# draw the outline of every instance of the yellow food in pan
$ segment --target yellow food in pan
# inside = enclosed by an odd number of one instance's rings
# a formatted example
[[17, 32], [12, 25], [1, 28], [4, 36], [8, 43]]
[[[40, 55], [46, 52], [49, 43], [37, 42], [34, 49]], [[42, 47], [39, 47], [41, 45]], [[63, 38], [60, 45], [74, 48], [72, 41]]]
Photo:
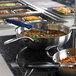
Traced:
[[57, 8], [53, 8], [56, 10], [61, 13], [67, 14], [65, 13], [71, 13], [72, 12], [71, 8], [59, 7], [55, 7]]
[[33, 20], [37, 20], [42, 19], [40, 17], [32, 16], [28, 17], [24, 17], [25, 20], [29, 21]]

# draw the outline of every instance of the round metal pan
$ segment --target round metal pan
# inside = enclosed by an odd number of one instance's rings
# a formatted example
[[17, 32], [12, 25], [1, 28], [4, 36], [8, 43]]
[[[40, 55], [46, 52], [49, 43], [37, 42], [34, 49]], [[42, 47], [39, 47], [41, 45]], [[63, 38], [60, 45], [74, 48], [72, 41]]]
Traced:
[[[54, 62], [59, 63], [60, 61], [60, 60], [64, 59], [69, 56], [73, 56], [76, 55], [76, 49], [74, 48], [69, 48], [71, 49], [66, 49], [56, 52], [52, 57], [49, 52], [52, 50], [47, 51], [47, 55], [51, 58], [52, 58]], [[62, 69], [61, 67], [59, 71], [61, 72], [59, 72], [61, 76], [76, 76], [76, 70], [62, 67]]]
[[[29, 37], [22, 36], [22, 34], [20, 33], [22, 33], [26, 30], [28, 29], [24, 27], [20, 27], [16, 28], [16, 37], [18, 38], [9, 40], [4, 44], [7, 44], [17, 41], [21, 39], [23, 39], [23, 42], [27, 43], [28, 47], [30, 45], [35, 45], [40, 46], [41, 45], [46, 48], [48, 46], [58, 45], [61, 46], [67, 42], [70, 38], [71, 36], [71, 32], [72, 32], [70, 28], [64, 25], [58, 24], [53, 24], [49, 22], [37, 22], [35, 23], [31, 23], [31, 25], [32, 25], [36, 28], [43, 30], [50, 30], [48, 31], [52, 30], [56, 30], [61, 31], [67, 34], [62, 36], [57, 37], [43, 38], [39, 38], [33, 39]], [[28, 42], [25, 41], [29, 40], [28, 41]], [[30, 30], [29, 28], [28, 30]], [[31, 42], [30, 43], [30, 41], [31, 41]]]
[[[51, 45], [49, 46], [53, 45], [51, 46], [56, 45], [57, 45], [61, 46], [67, 42], [70, 38], [71, 34], [71, 29], [69, 27], [62, 25], [58, 24], [44, 23], [30, 23], [33, 25], [37, 28], [45, 30], [56, 30], [61, 31], [67, 34], [62, 36], [57, 37], [45, 38], [38, 38], [34, 40], [34, 43], [37, 43], [39, 45], [43, 45], [47, 46]], [[18, 27], [16, 30], [16, 37], [18, 38], [22, 37], [21, 33], [25, 31], [27, 29], [23, 27]]]

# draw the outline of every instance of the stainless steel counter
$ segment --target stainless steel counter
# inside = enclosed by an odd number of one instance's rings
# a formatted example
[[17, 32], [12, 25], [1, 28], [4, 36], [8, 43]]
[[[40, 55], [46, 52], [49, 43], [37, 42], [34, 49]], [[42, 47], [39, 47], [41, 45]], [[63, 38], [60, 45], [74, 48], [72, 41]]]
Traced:
[[0, 76], [15, 76], [13, 74], [8, 67], [8, 66], [5, 61], [1, 54], [0, 55], [0, 68], [1, 66], [0, 71]]
[[[29, 4], [30, 4], [37, 8], [38, 7], [39, 9], [40, 7], [39, 11], [41, 11], [40, 8], [41, 9], [45, 9], [46, 11], [46, 9], [50, 7], [50, 8], [55, 7], [62, 6], [66, 6], [66, 5], [58, 3], [54, 1], [50, 0], [22, 0], [20, 1], [27, 2]], [[74, 25], [74, 16], [65, 18], [62, 19], [68, 22], [65, 23], [63, 24], [69, 27], [73, 27], [71, 26]], [[54, 15], [55, 14], [50, 13], [53, 17]], [[42, 12], [43, 12], [44, 11], [42, 11]], [[57, 16], [55, 16], [55, 17], [56, 17]]]
[[7, 25], [9, 24], [5, 25], [0, 25], [0, 36], [11, 35], [15, 35], [15, 30], [16, 26], [12, 25]]
[[45, 8], [52, 7], [62, 6], [66, 6], [64, 5], [51, 0], [23, 0], [21, 1], [26, 1], [40, 8], [44, 8], [43, 9]]

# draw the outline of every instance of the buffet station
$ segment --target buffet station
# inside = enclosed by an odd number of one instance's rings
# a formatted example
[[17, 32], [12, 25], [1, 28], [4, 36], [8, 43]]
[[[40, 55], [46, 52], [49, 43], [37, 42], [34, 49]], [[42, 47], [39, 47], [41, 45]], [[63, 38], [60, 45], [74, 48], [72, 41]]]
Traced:
[[[31, 4], [26, 1], [22, 0], [16, 0], [14, 1], [0, 1], [0, 25], [2, 26], [7, 25], [16, 27], [15, 28], [15, 35], [1, 36], [0, 37], [0, 52], [2, 56], [6, 62], [9, 68], [13, 74], [13, 76], [65, 76], [76, 76], [76, 48], [75, 50], [76, 44], [76, 30], [71, 27], [64, 25], [67, 21], [64, 19], [62, 19], [70, 16], [74, 17], [74, 8], [70, 8], [62, 7], [53, 8], [49, 11], [50, 8], [47, 10], [40, 8]], [[64, 8], [68, 10], [68, 11], [65, 12], [64, 10], [62, 12], [58, 10], [60, 9], [64, 9]], [[69, 11], [69, 14], [68, 12]]]

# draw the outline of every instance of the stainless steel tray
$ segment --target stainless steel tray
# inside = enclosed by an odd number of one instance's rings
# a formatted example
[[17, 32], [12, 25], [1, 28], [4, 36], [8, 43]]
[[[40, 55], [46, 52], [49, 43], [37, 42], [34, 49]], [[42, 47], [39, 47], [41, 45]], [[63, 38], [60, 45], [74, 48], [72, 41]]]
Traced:
[[25, 13], [23, 12], [17, 12], [15, 11], [22, 9], [27, 10], [29, 10], [25, 12], [30, 12], [35, 11], [37, 10], [30, 8], [32, 7], [25, 6], [27, 7], [23, 7], [11, 9], [14, 13]]
[[[0, 1], [0, 4], [12, 3], [17, 3], [21, 5], [22, 5], [24, 4], [20, 1], [18, 0], [14, 0], [6, 1], [8, 0], [4, 1], [6, 0], [2, 1], [4, 0]], [[27, 5], [26, 2], [25, 5]]]
[[[2, 18], [4, 19], [8, 18], [9, 19], [17, 18], [21, 20], [23, 22], [29, 22], [27, 23], [31, 22], [35, 22], [46, 21], [51, 21], [49, 20], [53, 21], [54, 21], [54, 20], [41, 13], [37, 12], [33, 12], [29, 13], [28, 11], [28, 13], [17, 15], [13, 16], [15, 15], [4, 17]], [[30, 21], [32, 20], [27, 21], [23, 18], [25, 17], [29, 17], [30, 16], [36, 16], [42, 18], [39, 20], [34, 20]]]
[[[27, 14], [23, 14], [19, 15], [23, 18], [24, 17], [34, 16], [41, 17], [41, 20], [40, 21], [47, 21], [54, 22], [55, 20], [48, 16], [42, 13], [38, 12], [33, 12], [29, 13], [29, 11]], [[31, 22], [35, 22], [39, 20], [35, 20], [35, 21], [33, 19], [33, 21], [28, 21]]]
[[26, 12], [20, 13], [8, 14], [10, 15], [6, 14], [0, 15], [0, 18], [5, 18], [18, 16], [22, 16], [29, 15], [37, 14], [41, 13], [36, 11], [32, 11], [30, 12]]
[[[9, 1], [0, 1], [0, 5], [4, 5], [2, 6], [0, 6], [0, 9], [10, 9], [19, 8], [22, 7], [20, 8], [25, 7], [27, 6], [27, 4], [23, 4], [19, 1], [17, 0], [11, 1], [13, 0]], [[11, 5], [11, 4], [9, 3], [13, 3], [18, 4], [14, 6]], [[10, 4], [10, 6], [8, 6], [8, 3]], [[6, 4], [7, 6], [5, 6]]]
[[[20, 1], [1, 1], [0, 3], [7, 3], [5, 2], [9, 3], [13, 2], [17, 3], [21, 3], [21, 5], [19, 6], [13, 6], [7, 7], [9, 6], [5, 7], [6, 6], [0, 8], [3, 9], [8, 9], [12, 11], [13, 10], [21, 8], [32, 10], [30, 12], [26, 12], [18, 13], [12, 13], [8, 15], [9, 14], [4, 14], [0, 15], [0, 19], [4, 19], [14, 17], [18, 17], [22, 19], [21, 21], [25, 22], [22, 18], [22, 17], [27, 16], [39, 16], [43, 19], [40, 21], [45, 21], [56, 22], [56, 20], [52, 17], [51, 17], [48, 15], [38, 11], [38, 10], [32, 7], [26, 3], [24, 3]], [[29, 23], [34, 22], [41, 22], [37, 20], [35, 21], [27, 21], [27, 23], [31, 22]], [[4, 21], [5, 22], [0, 24], [8, 24]], [[60, 19], [59, 23], [61, 21]], [[63, 20], [62, 22], [64, 22]], [[57, 18], [57, 20], [58, 20], [58, 19]]]
[[[0, 19], [4, 20], [4, 23], [0, 22], [0, 24], [7, 24], [11, 25], [5, 21], [6, 18], [10, 19], [14, 19], [15, 18], [20, 19], [20, 21], [27, 23], [40, 22], [47, 22], [48, 21], [52, 23], [55, 21], [51, 18], [42, 13], [36, 12], [30, 12], [32, 13], [29, 12], [27, 13], [21, 14], [19, 14], [15, 15], [17, 14], [13, 15], [13, 14], [8, 16], [4, 16], [0, 18]], [[41, 18], [40, 20], [36, 20], [28, 21], [24, 20], [23, 18], [27, 16], [27, 17], [30, 16], [37, 16]]]
[[[8, 15], [8, 17], [13, 15], [14, 16], [22, 14], [26, 13], [25, 12], [19, 13], [16, 14], [17, 13], [13, 11], [19, 9], [27, 9], [31, 11], [38, 11], [34, 9], [25, 4], [25, 5], [21, 3], [22, 5], [18, 6], [13, 6], [7, 7], [9, 6], [4, 7], [6, 6], [0, 7], [0, 11], [3, 10], [9, 10], [13, 12], [14, 14], [10, 13], [9, 15], [5, 14], [0, 15], [0, 18], [5, 17], [7, 17]], [[15, 1], [5, 1], [1, 1], [0, 5], [1, 4], [3, 3], [1, 2], [6, 3], [7, 2], [12, 3], [10, 2], [15, 2], [19, 3], [21, 2]]]
[[45, 10], [55, 15], [60, 17], [61, 18], [69, 18], [74, 17], [74, 13], [68, 14], [69, 15], [62, 14], [58, 12], [57, 11], [52, 9], [53, 8], [49, 8]]

